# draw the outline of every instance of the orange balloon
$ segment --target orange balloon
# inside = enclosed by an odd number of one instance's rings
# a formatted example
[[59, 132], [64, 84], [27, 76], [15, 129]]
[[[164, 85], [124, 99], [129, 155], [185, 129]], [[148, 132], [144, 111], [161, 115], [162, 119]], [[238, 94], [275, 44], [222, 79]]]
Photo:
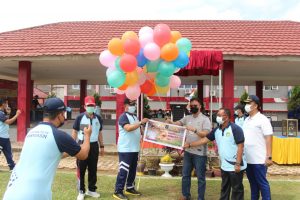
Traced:
[[147, 96], [154, 96], [156, 94], [156, 90], [154, 86], [154, 84], [152, 88], [151, 88], [150, 92], [147, 93]]
[[136, 84], [138, 80], [138, 74], [136, 70], [135, 71], [129, 72], [126, 74], [126, 78], [125, 83], [126, 85], [131, 86]]
[[155, 88], [156, 86], [156, 90], [158, 94], [167, 94], [168, 90], [169, 92], [170, 87], [169, 86], [161, 87], [156, 85]]
[[127, 39], [131, 39], [138, 40], [138, 35], [133, 31], [126, 31], [122, 36], [122, 40], [124, 43]]
[[149, 80], [146, 80], [141, 86], [140, 84], [141, 92], [145, 94], [146, 94], [150, 92], [153, 87], [153, 83]]
[[161, 52], [161, 58], [164, 59], [164, 60], [169, 62], [174, 60], [178, 57], [179, 53], [179, 51], [177, 47], [174, 43], [168, 43], [162, 47]]
[[171, 31], [171, 38], [170, 42], [172, 43], [176, 43], [176, 41], [182, 37], [180, 32], [178, 31]]
[[121, 55], [124, 53], [123, 42], [121, 39], [117, 38], [113, 38], [109, 41], [108, 46], [108, 50], [114, 55], [120, 56]]
[[123, 91], [127, 89], [128, 85], [124, 84], [123, 85], [118, 88], [118, 89]]

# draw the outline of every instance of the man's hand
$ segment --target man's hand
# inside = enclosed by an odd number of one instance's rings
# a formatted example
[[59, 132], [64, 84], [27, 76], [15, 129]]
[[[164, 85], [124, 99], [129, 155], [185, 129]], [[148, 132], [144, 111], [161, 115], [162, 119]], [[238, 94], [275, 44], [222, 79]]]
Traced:
[[145, 124], [150, 120], [148, 118], [143, 118], [141, 121], [142, 126], [143, 125]]
[[83, 131], [85, 136], [91, 136], [92, 131], [91, 126], [90, 124], [88, 127], [84, 127], [84, 130]]
[[238, 173], [241, 171], [241, 166], [236, 164], [234, 167], [235, 168], [235, 172]]
[[100, 156], [104, 156], [105, 154], [104, 147], [100, 147]]
[[197, 132], [197, 129], [189, 125], [187, 126], [186, 127], [187, 130], [193, 132], [194, 134], [196, 130]]
[[21, 110], [18, 109], [16, 112], [16, 115], [17, 117], [21, 114]]
[[268, 167], [272, 165], [273, 165], [273, 161], [271, 159], [267, 158], [266, 157], [265, 164], [267, 167]]
[[166, 121], [165, 119], [165, 123], [172, 124], [173, 124], [172, 120], [171, 119], [167, 119]]
[[190, 148], [190, 143], [185, 143], [183, 147], [184, 149], [189, 148]]

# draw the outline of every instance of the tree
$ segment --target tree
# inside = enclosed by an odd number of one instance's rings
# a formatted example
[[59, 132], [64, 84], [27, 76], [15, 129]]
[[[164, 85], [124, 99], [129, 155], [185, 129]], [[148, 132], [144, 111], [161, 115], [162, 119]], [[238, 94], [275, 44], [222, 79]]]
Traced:
[[143, 99], [144, 108], [143, 111], [143, 116], [146, 118], [151, 118], [150, 111], [150, 107], [148, 103], [148, 100], [146, 96], [144, 96]]
[[290, 94], [288, 100], [288, 110], [291, 111], [296, 110], [300, 108], [300, 86], [295, 86], [290, 92]]
[[249, 96], [246, 90], [245, 90], [243, 94], [241, 95], [240, 100], [240, 104], [244, 104], [242, 105], [246, 104], [244, 102], [248, 97]]
[[99, 109], [101, 107], [102, 103], [101, 99], [100, 101], [100, 97], [99, 93], [94, 93], [94, 96], [93, 94], [95, 101], [95, 103], [98, 107], [99, 105]]

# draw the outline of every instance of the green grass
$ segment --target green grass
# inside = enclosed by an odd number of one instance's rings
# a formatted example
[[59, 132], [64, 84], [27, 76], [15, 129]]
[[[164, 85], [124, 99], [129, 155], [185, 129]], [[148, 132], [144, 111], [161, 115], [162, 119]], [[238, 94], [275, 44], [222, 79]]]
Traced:
[[[181, 178], [165, 179], [157, 177], [145, 177], [141, 179], [140, 186], [140, 190], [143, 194], [143, 196], [136, 198], [131, 198], [129, 199], [150, 200], [174, 200], [179, 199], [181, 192]], [[76, 199], [77, 194], [76, 187], [76, 181], [75, 172], [64, 172], [61, 171], [57, 172], [53, 186], [53, 200], [69, 200]], [[300, 198], [300, 181], [283, 181], [274, 179], [270, 181], [273, 200], [295, 200]], [[107, 175], [100, 175], [98, 178], [98, 190], [101, 194], [101, 199], [112, 199], [111, 195], [112, 195], [116, 178], [115, 176]], [[221, 180], [217, 179], [210, 180], [207, 180], [206, 199], [209, 200], [217, 200], [219, 197]], [[0, 171], [0, 198], [1, 200], [10, 175], [11, 174], [5, 171]], [[250, 188], [247, 180], [244, 181], [245, 193], [245, 199], [250, 199]], [[192, 181], [192, 195], [195, 199], [197, 195], [197, 183], [195, 177]], [[94, 198], [85, 198], [91, 200]]]

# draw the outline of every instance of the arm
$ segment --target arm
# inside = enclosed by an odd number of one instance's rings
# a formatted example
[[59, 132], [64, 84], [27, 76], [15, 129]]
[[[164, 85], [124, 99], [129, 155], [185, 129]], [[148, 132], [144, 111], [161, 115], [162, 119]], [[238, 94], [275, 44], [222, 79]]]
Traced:
[[103, 136], [102, 131], [99, 131], [98, 140], [100, 147], [100, 155], [103, 156], [104, 156], [104, 149]]
[[139, 128], [143, 125], [148, 122], [148, 118], [146, 118], [142, 119], [140, 122], [136, 122], [135, 124], [125, 124], [123, 128], [128, 132], [134, 131], [135, 130]]
[[264, 163], [268, 166], [271, 166], [273, 164], [272, 159], [270, 159], [268, 158], [273, 156], [271, 156], [272, 154], [272, 135], [267, 135], [266, 137], [265, 135], [266, 147], [266, 153], [267, 151], [266, 158], [267, 156], [266, 161], [266, 163]]
[[235, 171], [236, 173], [240, 172], [240, 165], [242, 161], [243, 150], [244, 148], [244, 143], [239, 143], [241, 144], [237, 144], [238, 150], [237, 148], [237, 152], [236, 156], [237, 155], [235, 167]]
[[78, 140], [77, 139], [78, 132], [74, 129], [73, 128], [71, 135], [74, 140]]
[[18, 117], [21, 113], [20, 109], [19, 111], [18, 109], [14, 117], [11, 118], [6, 120], [5, 121], [6, 124], [10, 125], [15, 122]]
[[198, 140], [191, 143], [186, 143], [184, 146], [184, 148], [188, 148], [202, 145], [208, 143], [210, 140], [206, 137], [204, 138], [202, 138]]

